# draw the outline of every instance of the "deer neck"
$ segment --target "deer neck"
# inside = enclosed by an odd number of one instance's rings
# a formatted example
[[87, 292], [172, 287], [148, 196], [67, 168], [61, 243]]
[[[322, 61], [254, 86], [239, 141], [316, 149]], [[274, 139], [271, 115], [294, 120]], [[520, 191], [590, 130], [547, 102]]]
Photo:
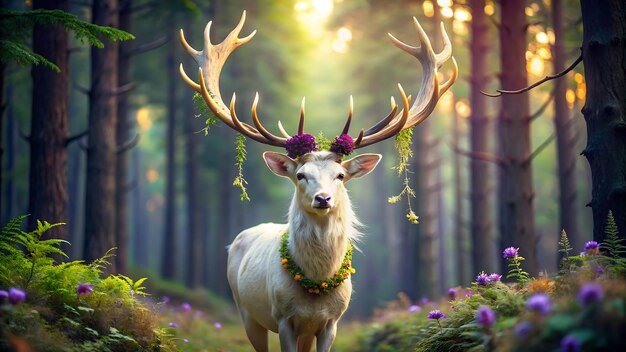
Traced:
[[346, 193], [343, 198], [331, 212], [323, 216], [308, 213], [299, 208], [295, 195], [289, 211], [289, 251], [294, 260], [308, 278], [316, 280], [323, 280], [333, 276], [340, 267], [345, 255], [350, 241], [355, 239], [357, 232], [355, 228], [356, 220]]

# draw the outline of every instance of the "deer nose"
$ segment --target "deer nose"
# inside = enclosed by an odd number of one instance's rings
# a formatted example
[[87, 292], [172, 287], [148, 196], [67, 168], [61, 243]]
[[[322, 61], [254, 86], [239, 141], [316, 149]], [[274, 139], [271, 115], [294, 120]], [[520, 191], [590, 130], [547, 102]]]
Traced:
[[332, 197], [330, 195], [321, 193], [323, 194], [319, 194], [314, 197], [318, 207], [328, 207], [329, 205], [329, 203]]

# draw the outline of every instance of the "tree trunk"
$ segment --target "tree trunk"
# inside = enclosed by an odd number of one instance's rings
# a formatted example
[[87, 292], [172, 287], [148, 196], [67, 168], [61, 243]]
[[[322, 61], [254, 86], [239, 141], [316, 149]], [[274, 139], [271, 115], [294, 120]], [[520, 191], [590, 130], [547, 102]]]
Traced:
[[[3, 174], [2, 169], [2, 163], [4, 152], [4, 145], [3, 141], [4, 133], [4, 113], [7, 103], [4, 97], [4, 88], [5, 78], [6, 64], [0, 60], [0, 213], [3, 213], [4, 208], [3, 210], [2, 183]], [[3, 6], [4, 2], [0, 0], [0, 6]]]
[[179, 46], [176, 35], [177, 35], [176, 29], [172, 27], [168, 29], [170, 37], [170, 48], [166, 58], [167, 82], [167, 117], [166, 140], [166, 164], [165, 187], [165, 218], [164, 237], [161, 260], [161, 272], [163, 277], [171, 280], [176, 278], [177, 273], [178, 255], [176, 230], [176, 196], [175, 192], [176, 174], [175, 151], [177, 100], [177, 84], [180, 79], [178, 72], [178, 59], [176, 53]]
[[[85, 233], [84, 256], [87, 261], [91, 261], [100, 257], [114, 247], [116, 222], [115, 215], [115, 196], [117, 188], [115, 183], [116, 167], [116, 150], [117, 96], [114, 91], [118, 86], [117, 64], [118, 51], [116, 42], [106, 41], [104, 48], [100, 49], [95, 47], [91, 48], [91, 81], [89, 111], [89, 132], [88, 137], [85, 214]], [[92, 20], [94, 24], [118, 28], [118, 0], [94, 0], [92, 7]], [[115, 272], [115, 262], [106, 271]]]
[[[129, 211], [128, 204], [129, 190], [128, 167], [129, 162], [128, 154], [129, 150], [122, 150], [117, 154], [116, 165], [116, 178], [117, 191], [115, 196], [116, 226], [116, 245], [118, 248], [117, 254], [115, 258], [117, 271], [122, 274], [127, 274], [128, 270], [128, 243], [129, 225], [128, 221]], [[130, 125], [128, 116], [129, 114], [129, 95], [127, 91], [118, 95], [116, 135], [116, 140], [117, 148], [120, 148], [129, 142], [129, 133]], [[118, 61], [118, 86], [124, 87], [132, 83], [131, 64], [133, 42], [125, 42], [119, 44]], [[119, 23], [119, 28], [127, 32], [131, 32], [132, 28], [132, 14], [131, 10], [132, 4], [132, 0], [120, 0]]]
[[[15, 172], [15, 157], [17, 154], [16, 146], [17, 132], [17, 126], [14, 111], [14, 107], [13, 103], [9, 104], [7, 103], [13, 101], [13, 95], [14, 87], [8, 86], [6, 90], [6, 136], [6, 147], [7, 155], [5, 169], [5, 171], [1, 173], [11, 175], [4, 180], [5, 184], [4, 193], [4, 202], [5, 200], [3, 211], [2, 224], [6, 224], [9, 220], [15, 216], [15, 197], [16, 193]], [[5, 104], [5, 103], [0, 102], [0, 104]]]
[[[37, 220], [55, 223], [67, 221], [67, 173], [68, 103], [69, 86], [68, 33], [62, 25], [47, 25], [35, 24], [33, 31], [33, 47], [35, 52], [52, 61], [60, 68], [61, 72], [56, 72], [45, 66], [34, 66], [32, 70], [33, 81], [31, 133], [30, 138], [29, 204], [29, 219], [28, 230], [37, 228]], [[34, 9], [54, 9], [67, 10], [68, 1], [36, 1], [32, 4]], [[53, 238], [66, 239], [66, 228], [57, 227], [43, 234], [43, 238]], [[61, 249], [68, 250], [63, 245]]]
[[[464, 195], [462, 170], [465, 168], [462, 164], [461, 156], [458, 152], [453, 154], [454, 190], [454, 226], [453, 230], [455, 247], [457, 253], [456, 260], [456, 275], [455, 284], [465, 285], [470, 283], [470, 273], [468, 269], [469, 262], [466, 230], [464, 222], [465, 208], [465, 199]], [[460, 116], [456, 113], [456, 109], [453, 109], [453, 144], [457, 147], [461, 138], [460, 125]]]
[[[470, 123], [470, 150], [475, 153], [488, 153], [489, 122], [487, 100], [481, 91], [486, 91], [488, 81], [487, 62], [490, 47], [487, 15], [484, 12], [485, 0], [470, 0], [472, 12], [470, 53], [471, 57], [470, 80], [470, 104], [471, 108]], [[495, 249], [492, 227], [491, 204], [489, 185], [490, 174], [489, 165], [486, 161], [471, 158], [470, 163], [470, 201], [471, 253], [472, 262], [470, 276], [472, 277], [481, 271], [494, 272], [496, 267], [494, 259]]]
[[[577, 198], [576, 169], [576, 160], [574, 123], [567, 105], [566, 96], [567, 84], [564, 79], [555, 79], [553, 88], [555, 113], [554, 118], [557, 147], [559, 194], [559, 211], [560, 229], [566, 231], [572, 247], [578, 249], [583, 248], [578, 222], [579, 215]], [[564, 45], [565, 38], [564, 34], [562, 0], [552, 0], [552, 16], [555, 38], [553, 63], [554, 73], [562, 72], [565, 68], [566, 55]], [[561, 236], [559, 230], [554, 236]]]
[[626, 75], [624, 68], [626, 64], [626, 3], [622, 0], [591, 1], [581, 0], [583, 29], [583, 59], [587, 90], [586, 103], [582, 110], [587, 126], [587, 145], [583, 152], [589, 163], [592, 177], [592, 199], [589, 205], [592, 209], [593, 217], [593, 239], [601, 243], [605, 238], [604, 230], [609, 210], [613, 213], [621, 238], [626, 238]]
[[[520, 247], [520, 255], [526, 258], [525, 269], [532, 275], [537, 275], [539, 271], [537, 259], [537, 239], [534, 229], [532, 170], [530, 156], [530, 117], [528, 92], [518, 94], [505, 94], [501, 99], [501, 105], [498, 120], [498, 145], [499, 157], [505, 164], [499, 171], [499, 184], [498, 197], [500, 244], [500, 249], [510, 246]], [[500, 50], [501, 60], [501, 72], [500, 77], [502, 89], [513, 90], [528, 86], [525, 54], [527, 45], [526, 34], [527, 25], [524, 2], [515, 0], [502, 0], [501, 6]], [[507, 270], [507, 262], [501, 258], [501, 273]]]
[[185, 100], [183, 117], [185, 126], [186, 154], [186, 167], [187, 215], [188, 239], [186, 282], [189, 287], [196, 288], [202, 286], [202, 279], [203, 271], [202, 258], [205, 256], [204, 251], [202, 231], [202, 208], [199, 202], [201, 196], [200, 192], [199, 177], [198, 139], [201, 135], [197, 133], [200, 129], [197, 123], [199, 120], [194, 118], [193, 106], [191, 96], [187, 96]]
[[148, 225], [146, 210], [146, 199], [144, 191], [144, 180], [142, 164], [142, 151], [138, 148], [132, 149], [132, 161], [131, 165], [132, 171], [132, 178], [138, 183], [132, 190], [133, 212], [133, 234], [132, 238], [133, 258], [135, 266], [146, 269], [149, 265], [149, 251], [148, 244], [150, 240], [148, 236], [151, 232]]

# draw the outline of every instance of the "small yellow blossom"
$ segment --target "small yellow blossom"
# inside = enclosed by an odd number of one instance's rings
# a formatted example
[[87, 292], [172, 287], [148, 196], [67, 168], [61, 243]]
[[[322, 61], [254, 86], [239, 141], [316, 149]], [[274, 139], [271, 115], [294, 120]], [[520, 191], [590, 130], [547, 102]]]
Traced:
[[324, 289], [328, 287], [328, 284], [326, 282], [322, 282], [320, 286]]
[[294, 276], [294, 280], [296, 281], [300, 281], [302, 278], [303, 277], [299, 274], [297, 274]]
[[350, 268], [350, 272], [351, 274], [355, 274], [356, 273], [356, 269], [354, 268]]
[[286, 264], [288, 261], [289, 260], [285, 258], [284, 257], [281, 261], [282, 264]]

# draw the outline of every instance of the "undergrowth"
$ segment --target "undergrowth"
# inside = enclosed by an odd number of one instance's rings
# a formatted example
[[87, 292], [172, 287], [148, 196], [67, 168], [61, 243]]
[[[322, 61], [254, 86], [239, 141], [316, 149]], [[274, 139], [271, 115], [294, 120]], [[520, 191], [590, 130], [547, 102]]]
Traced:
[[165, 329], [158, 327], [159, 319], [149, 300], [142, 298], [146, 295], [143, 285], [145, 278], [137, 280], [121, 275], [102, 276], [110, 253], [91, 263], [80, 261], [57, 263], [49, 255], [53, 254], [67, 257], [58, 246], [66, 241], [55, 239], [42, 240], [42, 235], [49, 229], [63, 224], [51, 224], [39, 221], [36, 229], [29, 232], [20, 229], [26, 216], [13, 219], [3, 227], [0, 236], [0, 350], [69, 351], [168, 351], [175, 350], [175, 346]]

